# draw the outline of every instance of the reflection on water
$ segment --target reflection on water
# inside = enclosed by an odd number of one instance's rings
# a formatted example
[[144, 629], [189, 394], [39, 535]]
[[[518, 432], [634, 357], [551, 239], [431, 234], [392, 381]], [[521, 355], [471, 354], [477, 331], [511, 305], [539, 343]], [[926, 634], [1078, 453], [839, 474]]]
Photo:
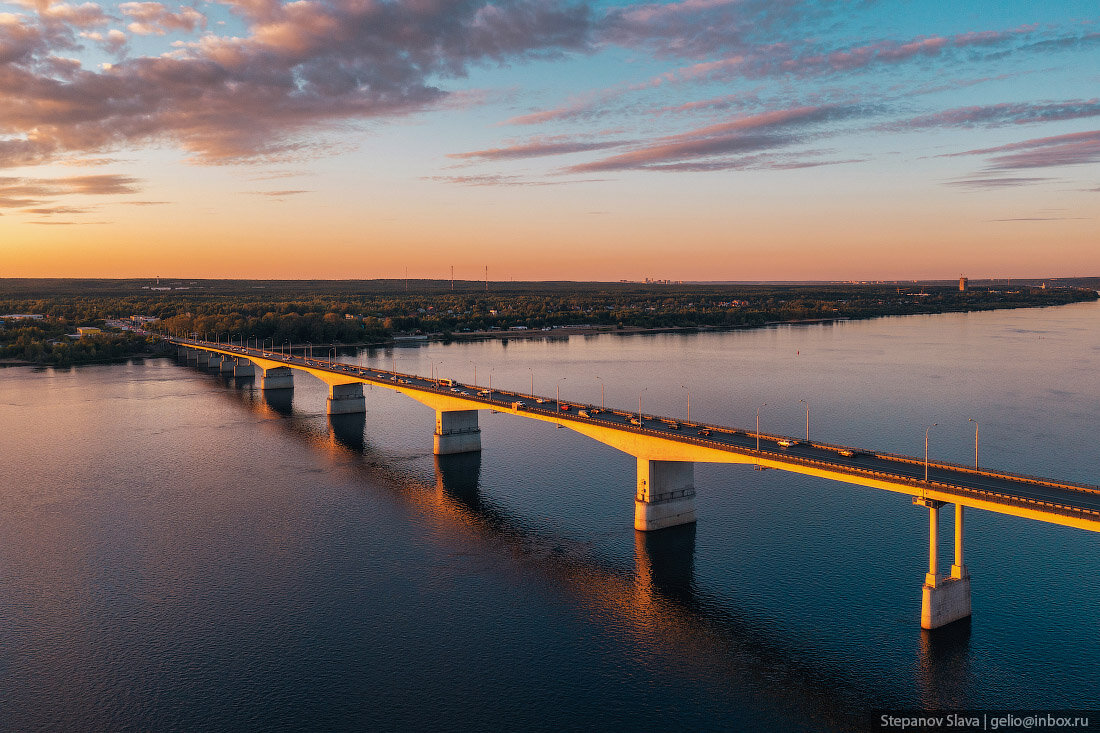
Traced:
[[919, 662], [917, 679], [920, 685], [921, 707], [931, 710], [964, 709], [968, 707], [968, 698], [973, 686], [970, 646], [972, 619], [966, 618], [935, 631], [921, 630], [919, 641]]
[[294, 394], [293, 389], [279, 389], [263, 390], [262, 395], [263, 401], [274, 411], [279, 415], [283, 417], [290, 417], [293, 413], [293, 398]]
[[367, 417], [362, 413], [328, 415], [328, 421], [334, 437], [341, 445], [355, 452], [359, 453], [363, 451], [366, 446], [364, 432]]

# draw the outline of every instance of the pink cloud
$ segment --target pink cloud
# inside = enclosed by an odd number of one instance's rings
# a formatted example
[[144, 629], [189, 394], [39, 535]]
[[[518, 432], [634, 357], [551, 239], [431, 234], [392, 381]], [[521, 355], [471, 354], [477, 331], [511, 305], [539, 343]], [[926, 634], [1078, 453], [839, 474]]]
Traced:
[[725, 170], [759, 164], [759, 160], [744, 157], [790, 146], [803, 141], [805, 129], [831, 122], [847, 120], [865, 114], [861, 108], [849, 106], [820, 106], [777, 110], [741, 117], [671, 136], [659, 138], [645, 146], [599, 160], [570, 167], [566, 172], [581, 173], [600, 171], [649, 169], [672, 170]]
[[[435, 84], [442, 78], [463, 76], [471, 63], [538, 57], [586, 47], [591, 23], [586, 7], [533, 0], [513, 0], [491, 5], [482, 0], [460, 3], [427, 0], [405, 3], [375, 3], [358, 0], [300, 0], [286, 4], [238, 0], [230, 4], [251, 22], [248, 36], [225, 38], [210, 36], [180, 46], [172, 55], [128, 59], [100, 71], [76, 70], [63, 83], [45, 71], [44, 61], [56, 49], [74, 45], [72, 34], [20, 16], [0, 14], [0, 167], [42, 163], [63, 157], [156, 142], [174, 142], [203, 162], [254, 160], [266, 156], [292, 156], [314, 150], [317, 143], [303, 138], [338, 122], [403, 115], [443, 102], [449, 95]], [[201, 19], [186, 9], [174, 12], [157, 3], [127, 3], [121, 9], [145, 30], [193, 29], [201, 26]]]
[[1087, 164], [1100, 162], [1100, 130], [1095, 130], [1027, 140], [1004, 145], [949, 154], [945, 157], [980, 155], [992, 155], [986, 166], [986, 170], [1014, 170]]
[[198, 29], [206, 27], [206, 17], [195, 9], [190, 7], [183, 7], [174, 12], [159, 2], [127, 2], [119, 5], [120, 12], [132, 20], [127, 27], [130, 32], [140, 35], [162, 35], [171, 31], [193, 32]]
[[1012, 124], [1029, 124], [1100, 116], [1100, 99], [1072, 100], [1062, 102], [1030, 103], [1006, 103], [956, 108], [897, 122], [884, 126], [891, 129], [921, 129], [925, 128], [990, 126]]
[[521, 159], [592, 151], [620, 147], [626, 143], [619, 141], [586, 141], [555, 138], [551, 139], [537, 138], [523, 143], [497, 148], [460, 153], [449, 154], [448, 157], [463, 160], [477, 159], [482, 160], [498, 160]]

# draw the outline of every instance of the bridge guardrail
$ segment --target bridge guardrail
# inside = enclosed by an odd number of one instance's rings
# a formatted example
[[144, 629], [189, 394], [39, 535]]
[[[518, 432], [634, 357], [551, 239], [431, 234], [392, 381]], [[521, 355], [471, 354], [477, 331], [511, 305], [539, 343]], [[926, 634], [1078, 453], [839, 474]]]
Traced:
[[[643, 425], [623, 424], [599, 418], [599, 414], [605, 412], [632, 419], [637, 413], [611, 408], [599, 408], [588, 403], [569, 401], [560, 404], [569, 404], [585, 410], [598, 409], [599, 413], [591, 417], [581, 417], [571, 411], [556, 410], [552, 413], [557, 420], [584, 423], [600, 423], [616, 429], [684, 443], [694, 444], [748, 457], [777, 460], [790, 464], [812, 466], [848, 475], [881, 479], [910, 486], [917, 490], [935, 487], [946, 493], [958, 495], [973, 494], [997, 498], [1000, 503], [1022, 506], [1042, 506], [1068, 516], [1090, 515], [1100, 517], [1100, 511], [1009, 495], [992, 490], [933, 481], [925, 481], [891, 473], [761, 449], [747, 448], [710, 440], [700, 436], [654, 430]], [[961, 464], [939, 461], [928, 461], [929, 468], [942, 468], [966, 474], [1016, 481], [1034, 485], [1100, 494], [1100, 486], [1055, 481], [1026, 475], [982, 470]], [[818, 442], [809, 442], [812, 447], [837, 451], [848, 450], [886, 460], [924, 467], [925, 461], [914, 457]], [[758, 437], [757, 432], [643, 414], [641, 420], [658, 421], [712, 430], [731, 435], [740, 433], [752, 438]], [[413, 378], [434, 383], [438, 390], [442, 381], [383, 369], [359, 367], [325, 359], [312, 359], [332, 366], [312, 367], [332, 370], [339, 363], [341, 372], [350, 367], [398, 377]], [[254, 350], [250, 348], [220, 348], [222, 344], [173, 340], [178, 343], [246, 355]], [[462, 399], [486, 404], [490, 408], [504, 407], [487, 397], [476, 394], [478, 387], [455, 382], [454, 386], [474, 390], [474, 394], [464, 395]], [[497, 389], [494, 393], [557, 404], [557, 400], [550, 400], [542, 396]], [[760, 432], [759, 439], [771, 441], [789, 439], [806, 442], [789, 436], [767, 434]], [[261, 351], [260, 358], [269, 358], [266, 351]], [[416, 385], [405, 384], [409, 388], [422, 389]]]

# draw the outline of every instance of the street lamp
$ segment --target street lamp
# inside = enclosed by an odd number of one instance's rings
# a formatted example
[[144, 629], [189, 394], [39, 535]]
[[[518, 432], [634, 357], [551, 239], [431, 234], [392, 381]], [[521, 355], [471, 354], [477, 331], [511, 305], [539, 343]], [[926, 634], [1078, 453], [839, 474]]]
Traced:
[[924, 475], [924, 481], [928, 483], [928, 457], [929, 435], [931, 428], [939, 425], [935, 423], [926, 428], [925, 440]]
[[969, 422], [973, 422], [975, 425], [975, 434], [974, 457], [974, 461], [975, 469], [978, 470], [978, 450], [979, 428], [979, 423], [972, 418], [968, 418]]
[[760, 448], [760, 411], [762, 407], [766, 406], [766, 403], [762, 403], [759, 407], [756, 408], [756, 450], [759, 454]]
[[809, 402], [801, 398], [799, 402], [805, 404], [806, 408], [805, 429], [805, 438], [808, 443], [809, 441]]
[[558, 382], [556, 385], [556, 406], [559, 413], [560, 411], [560, 382], [567, 379], [563, 377], [564, 378], [559, 378]]
[[603, 380], [597, 375], [595, 378], [600, 381], [601, 393], [601, 410], [605, 409], [605, 392], [604, 388], [605, 386]]
[[687, 417], [686, 421], [690, 423], [691, 419], [690, 415], [691, 403], [691, 395], [689, 390], [683, 384], [680, 388], [684, 389], [687, 394]]
[[312, 342], [307, 341], [306, 343], [308, 347], [308, 354], [310, 359], [312, 359]]
[[528, 367], [530, 374], [530, 387], [529, 396], [533, 397], [534, 393], [533, 386], [533, 367]]
[[642, 394], [648, 390], [648, 387], [642, 389], [639, 393], [638, 400], [638, 407], [639, 405], [638, 414], [638, 420], [640, 425], [642, 421]]

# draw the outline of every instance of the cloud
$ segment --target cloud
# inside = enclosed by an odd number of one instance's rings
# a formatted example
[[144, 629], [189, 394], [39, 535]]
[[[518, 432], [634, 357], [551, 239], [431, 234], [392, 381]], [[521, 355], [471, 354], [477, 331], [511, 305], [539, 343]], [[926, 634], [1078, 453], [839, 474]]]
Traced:
[[[248, 33], [239, 38], [206, 34], [194, 42], [179, 42], [172, 53], [156, 57], [128, 58], [97, 71], [79, 70], [62, 83], [44, 70], [45, 58], [76, 43], [73, 34], [27, 16], [0, 13], [0, 167], [32, 165], [129, 146], [171, 142], [192, 153], [196, 161], [209, 163], [280, 159], [330, 149], [311, 136], [344, 121], [401, 116], [446, 102], [450, 94], [437, 85], [441, 79], [464, 77], [471, 65], [550, 57], [589, 47], [592, 22], [587, 6], [565, 4], [569, 0], [506, 0], [490, 5], [487, 0], [384, 2], [356, 0], [299, 0], [285, 4], [267, 0], [229, 0], [228, 4], [249, 23]], [[157, 3], [127, 3], [120, 7], [145, 31], [200, 28], [202, 21], [185, 9], [174, 12]]]
[[[422, 177], [422, 180], [437, 182], [479, 187], [502, 186], [518, 187], [558, 185], [566, 183], [567, 181], [534, 179], [513, 175], [468, 175], [466, 176], [432, 176]], [[606, 179], [588, 178], [590, 179], [574, 179], [567, 182], [571, 183], [598, 182]]]
[[199, 28], [206, 28], [206, 17], [195, 9], [190, 7], [183, 7], [175, 13], [159, 2], [127, 2], [119, 5], [120, 12], [132, 20], [127, 27], [131, 32], [140, 35], [163, 35], [171, 31], [193, 32]]
[[683, 0], [679, 2], [630, 5], [610, 10], [601, 22], [601, 42], [629, 48], [650, 48], [659, 56], [668, 57], [702, 58], [759, 45], [762, 38], [775, 38], [798, 28], [827, 22], [828, 17], [847, 13], [859, 2], [822, 3], [799, 0]]
[[1010, 218], [992, 219], [987, 221], [994, 222], [1023, 222], [1046, 221], [1082, 220], [1087, 220], [1091, 218], [1087, 217], [1017, 217], [1015, 218]]
[[971, 178], [958, 180], [946, 181], [945, 185], [974, 189], [998, 189], [1042, 183], [1056, 179], [1042, 177], [995, 177], [991, 178]]
[[1100, 130], [1095, 130], [1034, 139], [993, 147], [948, 154], [940, 157], [952, 157], [978, 155], [991, 155], [986, 166], [988, 171], [1027, 169], [1086, 164], [1100, 162]]
[[[777, 168], [775, 160], [758, 158], [728, 159], [730, 155], [745, 156], [792, 146], [805, 140], [805, 129], [866, 114], [866, 110], [853, 106], [809, 106], [767, 112], [733, 119], [676, 135], [660, 138], [637, 149], [592, 162], [575, 165], [565, 170], [570, 173], [648, 169], [683, 171], [727, 170], [760, 165]], [[699, 160], [724, 156], [721, 160]]]
[[23, 213], [27, 213], [40, 215], [75, 214], [81, 214], [88, 213], [92, 210], [73, 207], [59, 206], [53, 207], [23, 209]]
[[620, 147], [628, 143], [624, 141], [586, 141], [557, 138], [536, 138], [525, 142], [503, 147], [460, 153], [448, 154], [450, 158], [465, 160], [473, 159], [488, 160], [512, 160], [592, 151]]
[[[71, 195], [114, 195], [137, 193], [139, 180], [128, 176], [113, 174], [96, 175], [46, 179], [34, 178], [0, 177], [0, 208], [18, 208], [26, 210], [36, 207], [46, 208], [51, 199]], [[53, 210], [57, 207], [50, 207], [52, 213], [63, 213]], [[66, 213], [79, 213], [75, 210]]]
[[1015, 124], [1028, 124], [1077, 119], [1100, 116], [1100, 99], [1072, 100], [1061, 102], [1035, 103], [1022, 102], [957, 108], [900, 121], [883, 126], [892, 129], [918, 129], [944, 127], [960, 127], [995, 126]]
[[1035, 26], [1022, 26], [1007, 30], [963, 33], [949, 36], [921, 36], [902, 41], [883, 39], [840, 48], [818, 48], [811, 41], [783, 42], [740, 46], [735, 53], [671, 71], [652, 79], [651, 84], [711, 81], [733, 78], [759, 78], [783, 75], [804, 77], [851, 73], [875, 67], [945, 57], [976, 47], [1007, 46], [1034, 33]]
[[79, 28], [85, 28], [103, 25], [107, 24], [111, 19], [99, 5], [91, 2], [87, 2], [80, 5], [72, 5], [65, 3], [51, 3], [39, 7], [38, 11], [41, 18], [51, 21], [58, 21]]

